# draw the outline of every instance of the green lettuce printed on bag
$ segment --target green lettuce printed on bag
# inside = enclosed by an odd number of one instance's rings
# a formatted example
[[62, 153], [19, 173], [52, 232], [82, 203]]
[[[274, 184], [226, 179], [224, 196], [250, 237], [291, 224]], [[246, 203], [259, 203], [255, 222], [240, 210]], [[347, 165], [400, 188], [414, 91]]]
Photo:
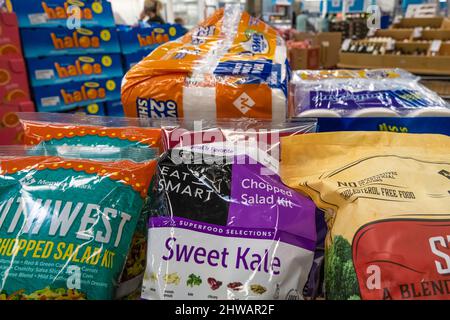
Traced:
[[156, 165], [154, 160], [140, 163], [124, 160], [113, 162], [105, 162], [80, 159], [63, 158], [58, 156], [28, 156], [23, 153], [3, 150], [0, 155], [0, 300], [38, 299], [47, 300], [112, 299], [124, 268], [126, 259]]

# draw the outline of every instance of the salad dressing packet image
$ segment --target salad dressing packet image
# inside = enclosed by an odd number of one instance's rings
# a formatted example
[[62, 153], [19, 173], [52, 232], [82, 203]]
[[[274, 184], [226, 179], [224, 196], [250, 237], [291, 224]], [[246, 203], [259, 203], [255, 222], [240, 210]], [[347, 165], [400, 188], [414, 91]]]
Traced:
[[[31, 156], [28, 149], [0, 148], [0, 299], [13, 300], [27, 300], [31, 299], [46, 300], [113, 299], [115, 294], [141, 213], [156, 166], [156, 161], [135, 162], [130, 160], [100, 161], [87, 159], [45, 155], [47, 150], [42, 149], [42, 155], [38, 155], [37, 148], [33, 148]], [[135, 154], [141, 151], [137, 148]], [[101, 147], [97, 152], [102, 153]]]
[[429, 299], [450, 299], [450, 137], [436, 134], [401, 134], [382, 132], [332, 132], [282, 138], [281, 178], [286, 185], [312, 198], [318, 207], [325, 211], [329, 230], [326, 241], [325, 268], [326, 299], [387, 299], [392, 300]]
[[248, 151], [234, 149], [233, 145], [211, 143], [207, 144], [171, 149], [162, 156], [158, 164], [158, 184], [149, 222], [149, 243], [147, 265], [144, 278], [142, 298], [151, 300], [166, 299], [222, 299], [303, 299], [302, 293], [313, 262], [316, 240], [315, 217], [315, 206], [311, 200], [294, 192], [283, 185], [276, 174], [262, 174], [264, 166], [248, 157]]

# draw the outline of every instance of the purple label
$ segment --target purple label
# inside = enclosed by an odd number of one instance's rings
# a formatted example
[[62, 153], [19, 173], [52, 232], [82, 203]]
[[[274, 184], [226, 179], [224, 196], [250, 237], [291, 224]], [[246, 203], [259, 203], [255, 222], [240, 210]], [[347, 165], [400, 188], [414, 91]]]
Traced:
[[314, 243], [316, 239], [315, 226], [315, 205], [311, 200], [299, 194], [283, 185], [278, 175], [261, 175], [260, 173], [263, 166], [259, 164], [248, 165], [244, 164], [233, 164], [232, 177], [231, 196], [234, 201], [230, 205], [227, 225], [235, 227], [253, 227], [277, 230], [300, 236], [306, 239], [311, 239]]
[[338, 90], [334, 91], [314, 91], [310, 93], [310, 103], [311, 109], [326, 109], [341, 108], [348, 109], [371, 108], [379, 107], [410, 108], [414, 108], [428, 106], [432, 103], [426, 99], [417, 92], [410, 90], [395, 90], [373, 91], [361, 91], [353, 92], [346, 90]]
[[268, 229], [258, 228], [247, 228], [215, 225], [177, 217], [152, 217], [149, 221], [150, 228], [177, 228], [201, 232], [202, 233], [220, 236], [238, 238], [259, 239], [276, 241], [280, 241], [286, 243], [312, 251], [315, 249], [315, 240], [308, 239], [297, 235], [290, 234], [281, 230], [277, 230], [272, 228]]
[[[274, 173], [266, 176], [268, 169], [246, 155], [212, 158], [205, 153], [190, 153], [188, 156], [203, 155], [205, 163], [195, 164], [174, 164], [168, 153], [159, 161], [159, 178], [158, 189], [161, 206], [160, 212], [166, 212], [162, 216], [150, 218], [150, 228], [167, 227], [182, 228], [208, 234], [228, 237], [262, 239], [280, 241], [310, 250], [314, 250], [316, 240], [315, 215], [315, 206], [313, 201], [284, 186], [279, 177]], [[211, 160], [220, 162], [213, 162], [205, 164]]]

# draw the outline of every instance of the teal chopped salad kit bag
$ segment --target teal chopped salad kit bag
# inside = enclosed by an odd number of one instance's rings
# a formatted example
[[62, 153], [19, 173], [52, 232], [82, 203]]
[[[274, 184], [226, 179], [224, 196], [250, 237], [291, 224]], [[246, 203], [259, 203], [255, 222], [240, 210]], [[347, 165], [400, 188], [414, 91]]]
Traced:
[[0, 299], [19, 300], [37, 299], [46, 300], [113, 299], [119, 282], [156, 165], [156, 161], [134, 162], [127, 159], [109, 162], [47, 155], [38, 155], [36, 147], [30, 155], [27, 149], [5, 148], [0, 151]]

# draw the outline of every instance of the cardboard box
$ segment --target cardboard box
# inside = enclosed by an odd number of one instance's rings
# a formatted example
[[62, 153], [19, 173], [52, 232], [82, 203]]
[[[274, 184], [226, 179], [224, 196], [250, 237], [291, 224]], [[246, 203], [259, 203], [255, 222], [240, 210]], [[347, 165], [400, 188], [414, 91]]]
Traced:
[[[40, 1], [32, 0], [11, 0], [14, 10], [18, 16], [19, 24], [21, 28], [41, 27], [67, 27], [74, 23], [72, 17], [76, 14], [80, 13], [80, 25], [86, 27], [98, 26], [107, 27], [115, 27], [115, 24], [111, 4], [105, 0], [78, 0], [74, 1], [58, 0], [44, 0]], [[71, 11], [76, 6], [78, 6], [79, 11]]]
[[74, 109], [67, 111], [67, 113], [80, 113], [89, 115], [104, 116], [106, 115], [105, 110], [105, 103], [93, 103], [86, 106], [77, 107]]
[[144, 49], [152, 51], [160, 45], [169, 41], [176, 39], [181, 36], [184, 35], [185, 31], [180, 25], [173, 24], [165, 24], [151, 27], [119, 27], [118, 32], [119, 38], [123, 54], [129, 54], [137, 52]]
[[341, 68], [401, 68], [414, 73], [430, 75], [450, 75], [450, 56], [420, 56], [398, 55], [376, 55], [340, 52], [340, 63], [337, 65]]
[[450, 56], [450, 43], [443, 43], [440, 48], [439, 53], [440, 56]]
[[437, 30], [423, 30], [421, 39], [426, 40], [450, 40], [450, 30], [444, 29], [439, 29]]
[[329, 68], [336, 67], [339, 61], [339, 53], [341, 48], [342, 40], [342, 34], [339, 32], [325, 32], [314, 34], [313, 33], [295, 32], [294, 37], [295, 41], [310, 40], [313, 45], [320, 47], [320, 66], [324, 68]]
[[90, 79], [98, 79], [120, 77], [124, 74], [122, 66], [121, 54], [95, 54], [93, 55], [74, 55], [60, 56], [41, 58], [31, 58], [27, 60], [30, 80], [32, 86], [54, 85], [71, 81], [86, 81]]
[[70, 110], [79, 106], [85, 106], [94, 103], [98, 103], [113, 100], [117, 100], [121, 98], [120, 88], [122, 77], [106, 79], [99, 79], [88, 81], [71, 82], [50, 86], [35, 87], [33, 89], [37, 110], [43, 112], [57, 112]]
[[399, 23], [392, 25], [392, 28], [411, 28], [420, 27], [427, 28], [425, 27], [437, 28], [435, 29], [441, 28], [444, 22], [445, 18], [441, 17], [432, 17], [428, 18], [425, 17], [421, 18], [405, 18], [401, 19]]
[[23, 46], [24, 54], [26, 58], [44, 57], [60, 55], [84, 55], [88, 54], [117, 53], [121, 53], [117, 32], [115, 28], [104, 28], [100, 27], [84, 28], [73, 30], [62, 28], [43, 28], [21, 29], [21, 34]]
[[438, 80], [421, 80], [421, 83], [428, 88], [443, 97], [450, 97], [450, 81]]
[[375, 37], [390, 37], [398, 41], [407, 39], [411, 39], [413, 35], [413, 30], [411, 29], [380, 29], [375, 32]]
[[17, 20], [16, 15], [13, 13], [0, 12], [0, 56], [22, 57], [22, 53], [19, 32]]
[[105, 103], [105, 110], [107, 115], [110, 116], [124, 117], [125, 116], [122, 103], [120, 100], [116, 100], [118, 101], [109, 101]]
[[149, 54], [153, 51], [151, 50], [144, 50], [146, 49], [132, 53], [123, 55], [124, 71], [126, 72], [132, 68], [135, 65], [142, 60]]
[[14, 103], [30, 99], [29, 89], [26, 69], [24, 60], [21, 58], [11, 58], [7, 56], [0, 56], [0, 103]]
[[316, 69], [320, 69], [320, 47], [317, 46], [306, 49], [293, 48], [289, 49], [289, 57], [290, 65], [292, 70]]
[[0, 145], [12, 145], [23, 144], [23, 131], [16, 113], [19, 112], [34, 112], [34, 106], [33, 102], [29, 101], [24, 101], [17, 104], [5, 104], [0, 106]]

